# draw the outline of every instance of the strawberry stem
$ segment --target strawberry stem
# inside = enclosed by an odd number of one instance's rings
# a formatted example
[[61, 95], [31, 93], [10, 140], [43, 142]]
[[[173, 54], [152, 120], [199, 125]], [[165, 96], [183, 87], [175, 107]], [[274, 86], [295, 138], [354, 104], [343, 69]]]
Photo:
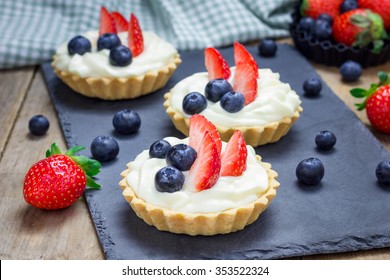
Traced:
[[362, 110], [366, 107], [366, 104], [368, 100], [377, 90], [379, 88], [382, 86], [390, 84], [390, 78], [388, 74], [385, 72], [381, 71], [379, 72], [378, 73], [379, 83], [377, 84], [374, 83], [370, 85], [370, 88], [366, 90], [361, 88], [355, 88], [350, 90], [350, 94], [355, 97], [358, 98], [365, 98], [363, 102], [361, 103], [356, 103], [355, 106], [357, 106], [357, 110], [361, 111]]
[[[96, 175], [100, 172], [101, 164], [100, 162], [94, 159], [91, 159], [85, 156], [78, 156], [74, 154], [86, 148], [83, 146], [75, 146], [66, 151], [65, 155], [70, 157], [85, 173], [87, 178], [86, 183], [87, 187], [95, 189], [99, 189], [101, 186], [97, 183], [96, 183], [92, 177]], [[50, 156], [62, 154], [61, 150], [59, 148], [56, 143], [53, 143], [50, 149], [46, 151], [46, 157], [50, 157]]]
[[71, 148], [65, 153], [65, 155], [72, 156], [76, 153], [80, 151], [85, 149], [85, 147], [83, 146], [75, 146]]
[[385, 39], [388, 37], [384, 27], [382, 18], [378, 14], [374, 13], [369, 10], [365, 10], [366, 14], [365, 15], [359, 14], [353, 15], [350, 20], [352, 24], [353, 24], [361, 29], [361, 32], [356, 36], [355, 41], [352, 45], [362, 48], [372, 43], [373, 45], [372, 52], [376, 53], [380, 53], [384, 45], [384, 41], [381, 39]]
[[46, 151], [46, 157], [52, 156], [53, 155], [62, 154], [61, 150], [59, 148], [56, 143], [54, 143], [52, 144], [50, 149]]

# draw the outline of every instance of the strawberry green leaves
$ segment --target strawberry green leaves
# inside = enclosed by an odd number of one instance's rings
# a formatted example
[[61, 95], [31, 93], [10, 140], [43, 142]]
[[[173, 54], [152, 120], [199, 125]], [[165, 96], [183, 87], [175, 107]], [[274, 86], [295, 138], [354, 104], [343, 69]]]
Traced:
[[374, 83], [370, 85], [369, 89], [355, 88], [351, 90], [350, 89], [350, 93], [353, 97], [358, 98], [365, 98], [363, 102], [361, 103], [356, 103], [355, 105], [359, 111], [363, 110], [366, 107], [367, 101], [380, 87], [386, 85], [390, 84], [390, 78], [388, 74], [385, 72], [382, 71], [378, 72], [379, 83], [377, 84]]
[[[100, 172], [101, 164], [99, 161], [84, 156], [80, 156], [74, 155], [78, 152], [86, 148], [83, 146], [75, 146], [66, 151], [65, 155], [70, 157], [85, 173], [87, 180], [87, 187], [93, 188], [98, 190], [101, 186], [94, 181], [92, 177], [96, 175]], [[53, 143], [50, 149], [46, 151], [46, 158], [54, 155], [58, 155], [63, 154], [59, 148], [56, 143]]]

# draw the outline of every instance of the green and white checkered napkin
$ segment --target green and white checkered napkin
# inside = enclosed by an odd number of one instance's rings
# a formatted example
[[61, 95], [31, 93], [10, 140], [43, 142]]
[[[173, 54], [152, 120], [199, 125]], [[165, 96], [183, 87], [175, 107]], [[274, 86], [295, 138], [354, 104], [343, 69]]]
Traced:
[[126, 0], [36, 0], [0, 0], [0, 69], [37, 64], [50, 59], [58, 45], [76, 35], [92, 29], [98, 29], [100, 8], [102, 4], [110, 11], [118, 11], [129, 18], [131, 11], [138, 17], [142, 30], [151, 30], [173, 44], [180, 50], [186, 50], [201, 49], [208, 46], [220, 47], [231, 44], [235, 41], [246, 42], [267, 37], [279, 37], [288, 35], [287, 28], [291, 18], [291, 13], [295, 0]]

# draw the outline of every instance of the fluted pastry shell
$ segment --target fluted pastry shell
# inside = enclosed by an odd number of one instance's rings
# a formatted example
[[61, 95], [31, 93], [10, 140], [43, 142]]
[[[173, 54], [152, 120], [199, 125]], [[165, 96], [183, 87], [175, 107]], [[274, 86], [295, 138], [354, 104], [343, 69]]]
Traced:
[[[272, 122], [263, 126], [244, 126], [228, 127], [217, 125], [215, 125], [220, 134], [222, 141], [228, 142], [231, 137], [236, 130], [240, 130], [245, 140], [246, 144], [254, 147], [279, 141], [281, 137], [286, 135], [294, 123], [299, 117], [303, 109], [300, 105], [295, 111], [293, 117], [285, 117], [281, 120], [277, 122]], [[189, 118], [185, 117], [182, 113], [172, 108], [170, 104], [171, 92], [169, 92], [164, 95], [165, 99], [164, 106], [168, 115], [176, 128], [185, 135], [189, 136]]]
[[57, 55], [54, 56], [53, 61], [51, 65], [58, 76], [62, 81], [75, 91], [86, 96], [108, 100], [131, 99], [151, 93], [164, 87], [177, 68], [181, 61], [179, 54], [177, 54], [171, 61], [163, 67], [159, 69], [149, 71], [144, 74], [137, 76], [116, 78], [118, 77], [81, 77], [75, 74], [56, 68], [56, 63]]
[[256, 221], [261, 213], [266, 209], [276, 194], [276, 191], [280, 184], [276, 181], [278, 174], [271, 169], [271, 164], [262, 162], [260, 156], [256, 155], [257, 159], [266, 170], [268, 177], [268, 189], [253, 202], [240, 207], [214, 213], [184, 213], [150, 204], [139, 197], [128, 184], [126, 177], [130, 170], [130, 164], [127, 164], [128, 168], [121, 173], [122, 179], [119, 184], [123, 191], [123, 196], [130, 205], [138, 217], [145, 221], [149, 225], [151, 225], [162, 231], [167, 231], [178, 234], [199, 235], [208, 235], [225, 234], [241, 230], [246, 226]]

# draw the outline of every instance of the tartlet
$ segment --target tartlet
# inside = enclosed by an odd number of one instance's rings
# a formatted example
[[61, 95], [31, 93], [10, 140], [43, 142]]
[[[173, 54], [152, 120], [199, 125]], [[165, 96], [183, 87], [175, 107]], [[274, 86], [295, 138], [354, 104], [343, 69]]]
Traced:
[[[299, 117], [302, 110], [300, 98], [291, 88], [288, 84], [280, 81], [278, 73], [274, 73], [269, 69], [259, 69], [254, 63], [258, 77], [255, 81], [257, 94], [250, 102], [237, 112], [231, 113], [226, 111], [222, 107], [221, 101], [213, 102], [207, 99], [207, 107], [198, 113], [203, 115], [212, 122], [217, 128], [223, 141], [228, 141], [236, 129], [241, 131], [247, 144], [254, 147], [270, 143], [277, 142], [282, 137], [287, 134], [294, 123]], [[164, 106], [168, 115], [176, 128], [185, 135], [188, 136], [189, 130], [189, 119], [191, 115], [186, 113], [183, 107], [183, 101], [188, 93], [193, 92], [197, 92], [206, 97], [206, 86], [211, 80], [209, 72], [198, 72], [178, 82], [170, 91], [164, 95], [165, 99]], [[228, 76], [224, 79], [235, 87], [235, 78], [238, 67], [230, 67]], [[238, 44], [236, 42], [235, 47], [235, 54], [236, 50]], [[243, 47], [241, 44], [241, 51]]]
[[215, 213], [185, 213], [168, 209], [151, 204], [139, 197], [128, 184], [125, 178], [130, 171], [130, 167], [121, 173], [122, 179], [119, 183], [123, 191], [123, 196], [130, 205], [138, 217], [145, 221], [149, 225], [154, 226], [161, 231], [167, 231], [178, 234], [199, 235], [208, 235], [225, 234], [241, 230], [246, 226], [251, 224], [257, 220], [259, 216], [269, 205], [275, 196], [279, 185], [277, 181], [277, 173], [271, 169], [271, 165], [261, 161], [261, 157], [257, 156], [258, 160], [267, 171], [268, 177], [268, 190], [255, 201], [243, 206]]
[[[278, 174], [271, 168], [271, 164], [263, 162], [251, 146], [245, 144], [241, 134], [238, 130], [227, 144], [218, 139], [218, 133], [213, 125], [202, 116], [196, 115], [191, 118], [191, 132], [189, 138], [181, 139], [170, 137], [162, 139], [171, 144], [166, 157], [155, 158], [151, 154], [151, 150], [146, 150], [141, 153], [131, 162], [127, 164], [127, 169], [121, 173], [122, 179], [119, 184], [123, 191], [123, 195], [138, 217], [159, 230], [180, 234], [197, 235], [208, 235], [225, 234], [241, 230], [246, 226], [256, 221], [261, 213], [267, 208], [275, 196], [279, 184], [276, 180]], [[173, 168], [169, 159], [172, 149], [182, 145], [193, 147], [197, 150], [197, 156], [191, 167], [183, 171], [175, 170], [183, 175], [185, 179], [181, 184], [180, 188], [172, 190], [167, 189], [162, 191], [162, 187], [158, 187], [159, 181], [157, 174], [165, 168]], [[200, 145], [196, 148], [200, 134], [204, 135]], [[221, 146], [217, 147], [218, 140]], [[181, 170], [179, 166], [174, 165]]]
[[[92, 46], [92, 50], [81, 55], [77, 54], [70, 55], [67, 48], [68, 42], [63, 43], [57, 50], [53, 58], [52, 67], [60, 79], [76, 92], [86, 96], [109, 100], [124, 99], [130, 99], [151, 93], [164, 87], [181, 62], [180, 56], [176, 49], [170, 44], [162, 39], [152, 32], [148, 31], [142, 32], [141, 38], [143, 46], [142, 53], [133, 56], [132, 61], [129, 65], [122, 67], [111, 65], [109, 59], [110, 49], [97, 50], [97, 42], [101, 32], [96, 30], [84, 33], [82, 36], [88, 39]], [[128, 41], [129, 41], [130, 31], [116, 32], [123, 46], [130, 47]]]

